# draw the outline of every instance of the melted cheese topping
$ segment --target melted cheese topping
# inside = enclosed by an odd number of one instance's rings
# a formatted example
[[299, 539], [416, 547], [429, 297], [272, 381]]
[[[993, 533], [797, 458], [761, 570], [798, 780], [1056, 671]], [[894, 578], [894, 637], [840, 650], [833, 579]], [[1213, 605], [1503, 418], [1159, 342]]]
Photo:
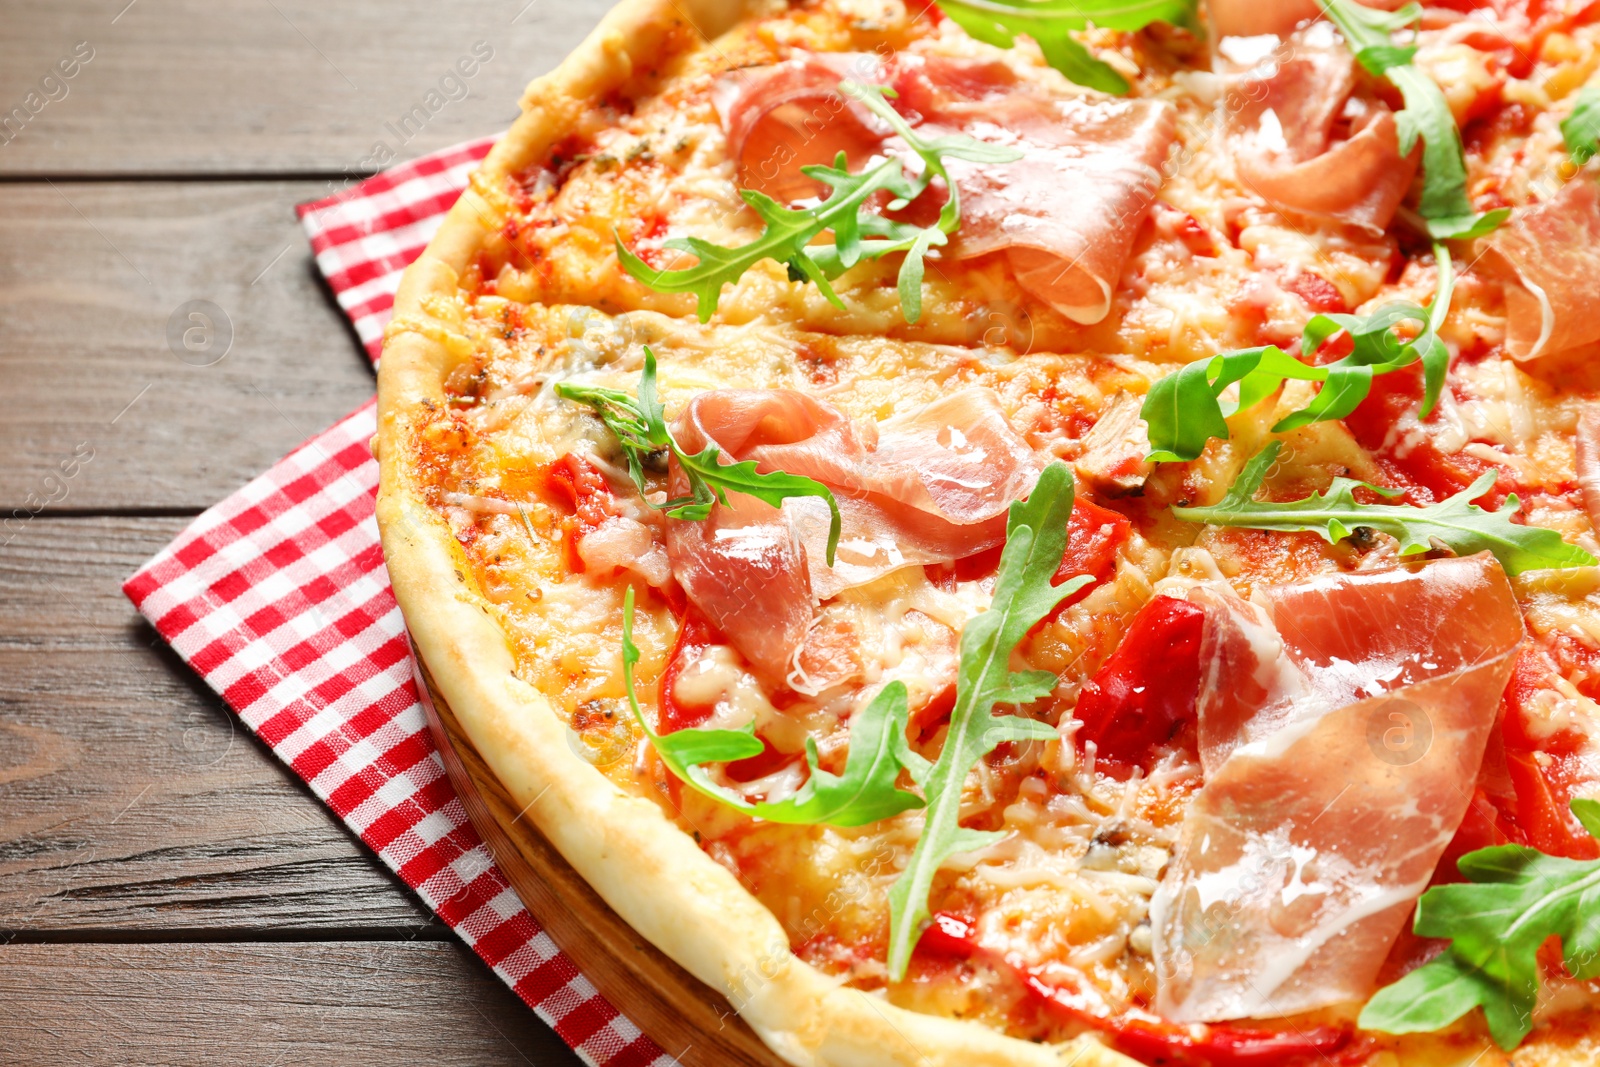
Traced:
[[[504, 188], [480, 188], [505, 218], [450, 310], [464, 355], [446, 382], [451, 401], [416, 442], [436, 495], [471, 563], [478, 593], [512, 640], [521, 677], [550, 695], [578, 750], [625, 788], [657, 799], [786, 924], [797, 954], [849, 982], [922, 1010], [980, 1019], [1022, 1036], [1049, 1039], [1072, 1027], [1027, 1011], [1000, 977], [978, 968], [917, 968], [905, 983], [886, 983], [887, 892], [920, 833], [919, 811], [853, 830], [759, 823], [679, 787], [635, 730], [622, 697], [620, 618], [624, 582], [639, 588], [640, 695], [652, 715], [677, 628], [658, 551], [666, 519], [637, 500], [615, 442], [597, 420], [552, 392], [556, 380], [636, 390], [646, 343], [654, 350], [669, 420], [697, 392], [726, 387], [807, 389], [861, 420], [882, 420], [974, 383], [995, 389], [1014, 425], [1040, 453], [1078, 460], [1101, 413], [1122, 393], [1135, 398], [1176, 365], [1246, 345], [1295, 343], [1310, 314], [1301, 279], [1313, 274], [1352, 309], [1433, 295], [1432, 260], [1394, 238], [1288, 220], [1238, 184], [1216, 116], [1221, 87], [1200, 43], [1181, 33], [1091, 35], [1102, 55], [1131, 73], [1135, 94], [1171, 101], [1181, 116], [1172, 166], [1102, 323], [1079, 327], [1019, 291], [1001, 256], [930, 269], [919, 323], [905, 324], [894, 289], [894, 263], [862, 264], [837, 282], [844, 312], [768, 260], [726, 289], [711, 323], [696, 322], [692, 297], [651, 292], [619, 269], [612, 233], [668, 266], [664, 240], [691, 235], [729, 245], [753, 239], [760, 223], [740, 202], [708, 87], [720, 71], [782, 59], [788, 49], [920, 51], [998, 59], [1057, 91], [1068, 88], [1028, 41], [1000, 52], [893, 2], [839, 1], [759, 20], [664, 67], [655, 91], [624, 105], [598, 104], [550, 160]], [[1066, 974], [1113, 1008], [1150, 1002], [1154, 986], [1147, 908], [1201, 770], [1176, 753], [1126, 782], [1103, 773], [1072, 742], [1075, 694], [1118, 644], [1130, 616], [1157, 591], [1222, 577], [1246, 597], [1254, 585], [1395, 562], [1392, 542], [1328, 546], [1313, 536], [1198, 527], [1173, 520], [1168, 504], [1216, 501], [1280, 416], [1307, 401], [1301, 385], [1231, 420], [1233, 436], [1192, 463], [1159, 466], [1138, 496], [1113, 503], [1136, 523], [1109, 579], [1025, 642], [1024, 659], [1062, 678], [1044, 717], [1059, 725], [1060, 741], [996, 750], [967, 781], [963, 822], [1008, 833], [997, 845], [950, 859], [934, 888], [932, 907], [972, 916], [982, 941], [1043, 974]], [[1308, 492], [1340, 474], [1380, 481], [1424, 453], [1500, 469], [1529, 504], [1528, 518], [1600, 551], [1573, 487], [1576, 386], [1593, 375], [1578, 357], [1518, 366], [1500, 353], [1504, 313], [1495, 287], [1468, 272], [1444, 334], [1459, 353], [1437, 418], [1400, 417], [1371, 452], [1340, 422], [1289, 433], [1277, 484]], [[676, 676], [676, 700], [713, 708], [710, 726], [754, 725], [780, 754], [800, 754], [811, 737], [831, 770], [844, 762], [850, 715], [891, 679], [905, 681], [917, 710], [954, 684], [960, 628], [989, 601], [983, 581], [941, 585], [911, 568], [824, 603], [817, 627], [839, 633], [859, 664], [857, 685], [777, 704], [729, 647], [713, 646]], [[1428, 41], [1417, 60], [1441, 81], [1458, 116], [1476, 116], [1468, 137], [1473, 194], [1522, 204], [1560, 157], [1559, 104], [1600, 65], [1594, 26], [1548, 35], [1526, 78], [1512, 78], [1448, 31]], [[1600, 582], [1591, 571], [1517, 582], [1532, 634], [1556, 649], [1564, 676], [1541, 700], [1545, 731], [1600, 736]], [[569, 453], [593, 463], [615, 490], [605, 538], [576, 553], [577, 518], [542, 472]], [[801, 784], [797, 762], [741, 788], [778, 797]], [[930, 756], [940, 743], [937, 730], [920, 741]]]

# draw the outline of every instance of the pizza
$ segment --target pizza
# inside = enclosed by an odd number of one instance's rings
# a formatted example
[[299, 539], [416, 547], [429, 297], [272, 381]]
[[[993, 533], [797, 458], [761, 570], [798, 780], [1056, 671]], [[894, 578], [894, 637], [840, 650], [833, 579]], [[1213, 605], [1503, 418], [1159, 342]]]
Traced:
[[1600, 405], [1600, 29], [1590, 2], [1537, 0], [1362, 6], [1350, 0], [792, 0], [625, 0], [559, 69], [529, 85], [520, 114], [403, 281], [379, 371], [380, 526], [388, 568], [414, 642], [473, 745], [527, 816], [623, 920], [729, 1002], [778, 1056], [797, 1065], [1205, 1065], [1584, 1064], [1600, 1061]]

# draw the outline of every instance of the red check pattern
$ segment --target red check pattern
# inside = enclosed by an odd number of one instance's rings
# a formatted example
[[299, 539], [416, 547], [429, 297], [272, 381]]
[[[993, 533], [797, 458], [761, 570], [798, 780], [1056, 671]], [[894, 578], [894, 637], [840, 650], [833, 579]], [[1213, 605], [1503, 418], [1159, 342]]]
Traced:
[[[124, 591], [167, 641], [280, 757], [588, 1063], [597, 1067], [669, 1067], [674, 1062], [597, 992], [526, 911], [474, 831], [445, 773], [417, 698], [403, 622], [384, 568], [374, 513], [378, 471], [367, 444], [375, 429], [375, 404], [370, 402], [202, 515], [125, 583]], [[375, 360], [401, 272], [422, 250], [492, 141], [471, 142], [404, 165], [298, 210], [321, 269]]]
[[297, 213], [311, 241], [319, 270], [324, 274], [372, 360], [377, 361], [401, 273], [421, 253], [466, 185], [472, 170], [498, 139], [491, 137], [468, 142], [398, 166], [327, 198], [298, 205]]

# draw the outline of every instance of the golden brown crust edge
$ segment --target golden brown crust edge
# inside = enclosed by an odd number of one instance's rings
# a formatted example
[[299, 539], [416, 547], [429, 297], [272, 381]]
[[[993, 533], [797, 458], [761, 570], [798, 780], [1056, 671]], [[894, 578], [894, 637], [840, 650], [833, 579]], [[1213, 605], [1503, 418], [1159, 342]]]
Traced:
[[[614, 910], [667, 955], [732, 1002], [755, 1031], [789, 1063], [822, 1067], [969, 1067], [1076, 1064], [1080, 1067], [1126, 1067], [1134, 1062], [1087, 1037], [1065, 1045], [1037, 1045], [1004, 1036], [980, 1025], [913, 1013], [839, 984], [793, 956], [781, 925], [734, 877], [673, 825], [653, 802], [625, 794], [568, 747], [561, 723], [542, 694], [514, 676], [512, 654], [500, 626], [477, 604], [466, 563], [447, 524], [418, 495], [410, 442], [426, 403], [444, 403], [443, 380], [462, 341], [432, 298], [455, 295], [459, 276], [473, 260], [493, 213], [473, 188], [454, 206], [435, 238], [402, 280], [378, 378], [378, 431], [374, 444], [381, 466], [378, 520], [390, 577], [413, 639], [476, 748], [531, 819]], [[523, 96], [523, 114], [484, 162], [481, 173], [492, 180], [535, 162], [597, 97], [619, 86], [632, 72], [632, 57], [657, 56], [687, 19], [710, 36], [729, 28], [745, 10], [740, 0], [623, 0], [555, 71], [534, 81]]]

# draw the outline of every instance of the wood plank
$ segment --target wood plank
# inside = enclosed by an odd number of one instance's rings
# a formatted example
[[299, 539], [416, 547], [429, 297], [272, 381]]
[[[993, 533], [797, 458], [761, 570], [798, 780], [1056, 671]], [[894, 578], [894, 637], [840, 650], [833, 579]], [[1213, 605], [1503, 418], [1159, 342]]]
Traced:
[[0, 931], [252, 931], [369, 930], [445, 937], [444, 927], [259, 743], [135, 613], [118, 589], [123, 578], [181, 529], [183, 519], [33, 519], [0, 550]]
[[[0, 368], [10, 402], [0, 426], [0, 516], [38, 507], [202, 509], [265, 469], [293, 447], [355, 408], [374, 391], [371, 367], [320, 280], [292, 206], [323, 191], [315, 182], [214, 183], [0, 184], [0, 319]], [[198, 366], [179, 358], [168, 344], [168, 320], [181, 305], [199, 298], [220, 306], [232, 322], [233, 346], [213, 365]], [[62, 479], [63, 463], [76, 475]]]
[[216, 1063], [291, 1064], [391, 1067], [396, 1064], [503, 1064], [575, 1067], [579, 1061], [483, 964], [457, 943], [344, 943], [104, 945], [8, 945], [0, 949], [0, 1044], [5, 1062], [20, 1067], [56, 1067], [60, 1064], [119, 1065]]
[[[8, 6], [6, 32], [0, 39], [0, 113], [24, 107], [0, 142], [0, 174], [254, 173], [359, 172], [383, 165], [379, 144], [401, 159], [508, 127], [526, 81], [554, 67], [598, 21], [611, 0], [398, 0], [382, 4], [331, 4], [314, 0], [164, 0], [160, 3], [119, 0], [31, 0]], [[55, 66], [65, 59], [70, 70], [80, 41], [92, 57], [65, 80]]]

